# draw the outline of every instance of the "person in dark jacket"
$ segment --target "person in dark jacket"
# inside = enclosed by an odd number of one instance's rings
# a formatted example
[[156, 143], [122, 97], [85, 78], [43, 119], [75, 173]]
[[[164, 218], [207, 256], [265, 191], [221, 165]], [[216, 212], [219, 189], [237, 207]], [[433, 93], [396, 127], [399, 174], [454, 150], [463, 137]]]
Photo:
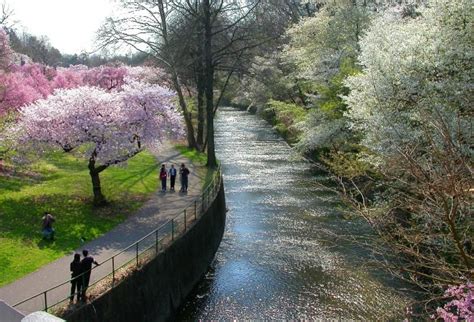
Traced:
[[81, 268], [83, 272], [83, 276], [82, 295], [82, 300], [85, 301], [86, 299], [86, 292], [89, 285], [90, 278], [92, 266], [92, 263], [99, 267], [99, 263], [95, 261], [93, 257], [88, 255], [88, 250], [83, 250], [83, 253], [82, 251], [84, 257], [81, 261]]
[[167, 173], [165, 165], [163, 164], [160, 171], [160, 175], [159, 176], [161, 181], [162, 187], [162, 192], [165, 192], [166, 190]]
[[180, 168], [181, 182], [181, 187], [180, 191], [183, 192], [187, 192], [188, 188], [188, 176], [190, 172], [186, 167], [184, 163], [182, 163]]
[[70, 302], [72, 302], [74, 298], [74, 295], [77, 294], [77, 301], [79, 301], [81, 297], [82, 288], [83, 280], [82, 276], [80, 276], [82, 272], [82, 267], [81, 263], [80, 254], [76, 253], [73, 260], [70, 264], [71, 278], [71, 285]]

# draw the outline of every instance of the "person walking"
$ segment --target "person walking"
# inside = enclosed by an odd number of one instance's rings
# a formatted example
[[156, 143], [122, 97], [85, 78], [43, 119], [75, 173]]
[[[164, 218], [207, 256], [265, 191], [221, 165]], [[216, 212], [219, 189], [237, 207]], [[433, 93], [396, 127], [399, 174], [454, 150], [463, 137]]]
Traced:
[[188, 188], [188, 176], [190, 172], [186, 167], [184, 163], [182, 163], [180, 168], [181, 182], [181, 187], [180, 191], [183, 192], [187, 192]]
[[165, 164], [163, 164], [160, 171], [160, 175], [159, 176], [161, 181], [162, 187], [162, 192], [165, 192], [166, 190], [167, 173], [166, 169]]
[[81, 298], [82, 293], [81, 295], [82, 290], [83, 280], [82, 276], [80, 276], [82, 273], [82, 267], [81, 263], [80, 254], [76, 253], [73, 260], [70, 264], [71, 278], [71, 283], [70, 302], [73, 302], [74, 296], [76, 293], [78, 302]]
[[170, 183], [170, 190], [174, 191], [175, 189], [175, 183], [177, 172], [176, 167], [175, 169], [174, 164], [172, 164], [170, 170], [169, 169]]
[[99, 263], [95, 261], [93, 257], [88, 255], [88, 250], [83, 250], [82, 253], [84, 257], [81, 261], [81, 267], [83, 274], [82, 295], [81, 297], [82, 301], [86, 301], [86, 292], [89, 285], [90, 278], [91, 274], [92, 264], [99, 266]]
[[42, 218], [42, 234], [44, 239], [47, 239], [54, 240], [54, 235], [55, 231], [53, 227], [52, 227], [55, 220], [54, 216], [47, 212], [44, 212], [44, 216]]

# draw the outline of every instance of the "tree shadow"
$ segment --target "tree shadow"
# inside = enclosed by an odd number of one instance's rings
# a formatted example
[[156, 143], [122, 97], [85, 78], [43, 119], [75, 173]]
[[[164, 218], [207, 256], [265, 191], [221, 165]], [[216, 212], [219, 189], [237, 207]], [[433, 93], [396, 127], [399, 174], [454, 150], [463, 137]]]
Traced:
[[43, 249], [47, 248], [51, 248], [55, 242], [55, 240], [48, 239], [42, 238], [41, 238], [37, 243], [38, 248]]
[[147, 177], [156, 170], [159, 166], [158, 164], [154, 164], [144, 169], [143, 168], [135, 170], [128, 171], [129, 175], [125, 176], [115, 177], [111, 179], [113, 183], [124, 188], [128, 190], [139, 182], [145, 187], [147, 191], [154, 190], [147, 186], [144, 180]]

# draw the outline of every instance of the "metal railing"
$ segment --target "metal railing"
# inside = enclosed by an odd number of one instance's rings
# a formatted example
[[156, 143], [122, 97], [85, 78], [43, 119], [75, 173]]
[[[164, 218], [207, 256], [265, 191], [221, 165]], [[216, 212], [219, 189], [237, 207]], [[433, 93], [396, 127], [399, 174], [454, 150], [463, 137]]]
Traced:
[[[186, 232], [197, 219], [207, 210], [219, 191], [222, 179], [220, 166], [214, 172], [210, 182], [203, 190], [202, 194], [192, 201], [172, 218], [135, 242], [102, 262], [97, 266], [91, 269], [94, 274], [95, 280], [87, 289], [88, 297], [91, 299], [114, 287], [131, 272], [150, 260], [178, 237]], [[36, 294], [13, 305], [17, 309], [26, 313], [41, 310], [47, 311], [53, 308], [60, 314], [61, 310], [66, 311], [71, 308], [59, 305], [70, 299], [70, 285], [72, 278], [48, 289]]]

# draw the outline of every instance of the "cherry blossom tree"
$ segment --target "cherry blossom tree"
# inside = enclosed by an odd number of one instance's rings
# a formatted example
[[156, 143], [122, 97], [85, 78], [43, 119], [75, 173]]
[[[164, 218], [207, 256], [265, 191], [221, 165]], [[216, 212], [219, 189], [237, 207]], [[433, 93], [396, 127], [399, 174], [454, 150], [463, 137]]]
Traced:
[[69, 89], [84, 86], [94, 86], [102, 88], [108, 91], [119, 91], [125, 83], [127, 78], [131, 80], [140, 80], [149, 81], [158, 77], [162, 74], [158, 69], [149, 67], [107, 66], [101, 66], [93, 68], [89, 68], [83, 65], [70, 66], [69, 68], [59, 68], [55, 69], [41, 64], [26, 64], [22, 66], [14, 65], [9, 65], [9, 69], [4, 73], [0, 74], [0, 115], [4, 114], [9, 111], [14, 111], [41, 98], [45, 98], [52, 93], [54, 89]]
[[92, 182], [94, 198], [94, 204], [98, 206], [106, 204], [106, 200], [101, 191], [100, 179], [99, 174], [110, 166], [126, 161], [146, 148], [158, 144], [164, 138], [174, 138], [183, 135], [182, 120], [181, 114], [177, 112], [173, 103], [174, 93], [163, 87], [136, 81], [132, 81], [122, 85], [122, 91], [108, 91], [102, 88], [86, 86], [68, 90], [60, 89], [46, 99], [41, 99], [29, 106], [23, 107], [20, 111], [21, 116], [18, 125], [18, 130], [21, 134], [19, 141], [20, 145], [39, 150], [52, 147], [67, 152], [75, 152], [82, 155], [88, 159], [88, 167]]
[[47, 72], [50, 72], [46, 66], [38, 64], [29, 64], [22, 66], [11, 66], [9, 72], [0, 75], [0, 115], [11, 110], [15, 110], [22, 106], [29, 104], [40, 98], [45, 98], [53, 91], [47, 76]]
[[87, 66], [83, 65], [75, 65], [68, 68], [60, 68], [62, 67], [56, 69], [56, 74], [51, 82], [51, 87], [55, 89], [61, 88], [66, 89], [75, 88], [84, 85], [84, 77], [88, 70]]
[[117, 67], [109, 66], [100, 66], [93, 68], [89, 69], [84, 75], [84, 83], [91, 86], [97, 86], [107, 90], [120, 90], [125, 82], [125, 78], [128, 73], [127, 67], [121, 66]]

